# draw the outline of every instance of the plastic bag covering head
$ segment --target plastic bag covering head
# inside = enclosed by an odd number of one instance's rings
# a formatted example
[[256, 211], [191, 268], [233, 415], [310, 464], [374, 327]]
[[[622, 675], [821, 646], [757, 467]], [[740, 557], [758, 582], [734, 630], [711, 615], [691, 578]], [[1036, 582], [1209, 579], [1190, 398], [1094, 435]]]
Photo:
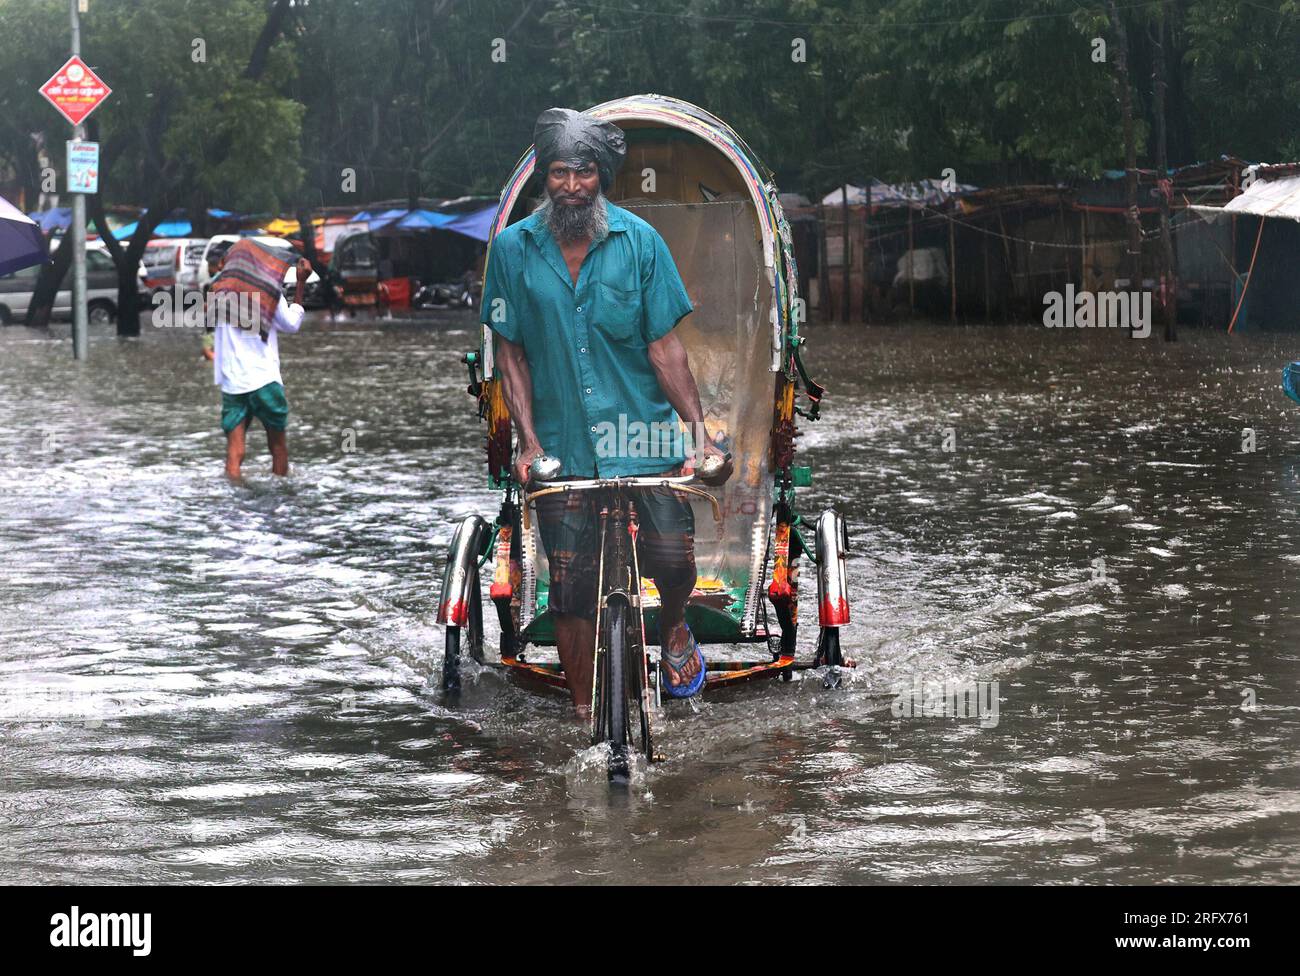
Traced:
[[539, 115], [534, 129], [535, 172], [543, 177], [551, 164], [557, 160], [566, 163], [595, 163], [598, 169], [602, 191], [607, 190], [626, 155], [626, 141], [623, 131], [613, 124], [571, 109], [557, 107], [548, 109]]

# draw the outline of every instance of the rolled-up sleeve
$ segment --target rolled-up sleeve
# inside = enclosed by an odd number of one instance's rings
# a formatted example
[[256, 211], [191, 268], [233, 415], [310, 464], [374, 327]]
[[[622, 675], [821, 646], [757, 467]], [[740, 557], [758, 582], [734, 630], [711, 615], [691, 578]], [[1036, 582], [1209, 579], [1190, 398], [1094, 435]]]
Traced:
[[665, 336], [694, 308], [668, 248], [659, 233], [650, 228], [647, 240], [641, 250], [641, 284], [643, 303], [643, 318], [642, 327], [644, 340], [648, 344]]
[[274, 323], [275, 330], [293, 334], [299, 330], [306, 311], [304, 307], [296, 303], [289, 304], [282, 296], [278, 302]]
[[522, 325], [519, 314], [521, 307], [516, 301], [510, 283], [513, 277], [519, 273], [515, 251], [509, 238], [499, 237], [492, 247], [487, 265], [482, 295], [480, 321], [500, 337], [510, 342], [519, 343], [522, 335]]

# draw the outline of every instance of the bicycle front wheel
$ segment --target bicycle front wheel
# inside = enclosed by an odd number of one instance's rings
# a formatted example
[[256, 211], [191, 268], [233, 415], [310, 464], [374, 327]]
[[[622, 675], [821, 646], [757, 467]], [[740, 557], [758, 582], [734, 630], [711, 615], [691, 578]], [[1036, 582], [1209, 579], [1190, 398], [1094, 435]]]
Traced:
[[612, 782], [627, 782], [630, 772], [628, 748], [629, 738], [629, 716], [627, 690], [628, 626], [628, 606], [624, 600], [615, 599], [610, 601], [603, 614], [600, 652], [597, 664], [597, 716], [595, 744], [606, 743], [610, 746], [609, 777]]

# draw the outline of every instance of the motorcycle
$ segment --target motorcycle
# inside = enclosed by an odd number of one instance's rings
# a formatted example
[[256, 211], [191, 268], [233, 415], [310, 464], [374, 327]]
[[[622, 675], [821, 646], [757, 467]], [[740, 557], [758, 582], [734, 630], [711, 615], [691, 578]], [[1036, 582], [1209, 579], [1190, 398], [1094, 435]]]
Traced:
[[419, 309], [469, 308], [474, 307], [474, 297], [472, 289], [464, 282], [422, 284], [412, 299], [412, 307]]

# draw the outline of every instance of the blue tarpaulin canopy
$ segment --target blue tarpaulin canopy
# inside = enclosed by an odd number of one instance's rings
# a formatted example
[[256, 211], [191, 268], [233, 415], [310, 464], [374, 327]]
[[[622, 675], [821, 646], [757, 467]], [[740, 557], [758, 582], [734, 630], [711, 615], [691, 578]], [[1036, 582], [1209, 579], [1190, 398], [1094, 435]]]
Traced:
[[398, 228], [407, 229], [445, 228], [453, 222], [458, 215], [419, 209], [411, 211], [397, 223]]
[[[153, 237], [189, 237], [192, 233], [192, 224], [188, 221], [167, 221], [158, 225], [154, 232]], [[138, 221], [113, 230], [115, 237], [120, 240], [131, 237], [137, 229]]]
[[429, 230], [444, 230], [458, 233], [483, 242], [488, 241], [490, 228], [496, 212], [496, 204], [492, 203], [470, 211], [440, 211], [421, 209], [407, 211], [391, 210], [375, 215], [366, 212], [356, 215], [352, 220], [368, 222], [372, 231], [392, 224], [390, 229], [414, 231]]
[[405, 209], [391, 209], [381, 212], [363, 211], [349, 218], [348, 223], [367, 223], [370, 230], [375, 230], [388, 225], [412, 212]]
[[489, 241], [490, 229], [496, 213], [496, 205], [492, 204], [478, 210], [466, 213], [457, 214], [453, 220], [445, 225], [444, 229], [454, 231], [482, 242]]
[[72, 217], [72, 208], [53, 208], [48, 210], [31, 212], [27, 215], [38, 225], [43, 232], [48, 234], [53, 229], [65, 230], [70, 226]]

